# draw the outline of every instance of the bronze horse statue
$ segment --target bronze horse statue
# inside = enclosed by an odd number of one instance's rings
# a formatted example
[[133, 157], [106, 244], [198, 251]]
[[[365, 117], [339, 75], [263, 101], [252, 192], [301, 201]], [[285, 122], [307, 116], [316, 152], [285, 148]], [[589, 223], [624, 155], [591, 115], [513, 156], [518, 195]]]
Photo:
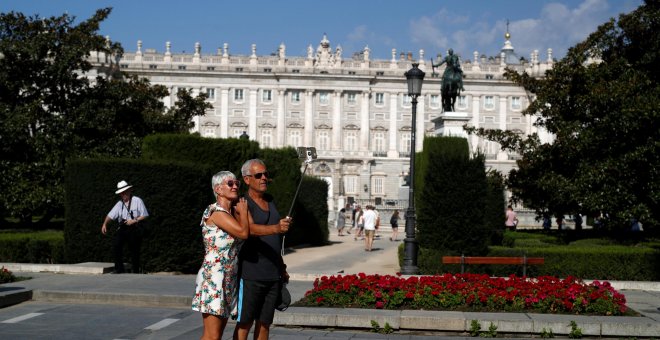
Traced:
[[442, 104], [444, 112], [453, 112], [455, 103], [457, 97], [463, 89], [463, 72], [460, 66], [458, 57], [453, 54], [453, 50], [449, 49], [448, 54], [444, 59], [444, 60], [437, 64], [432, 64], [433, 68], [438, 67], [446, 63], [447, 65], [444, 71], [442, 79], [441, 88]]

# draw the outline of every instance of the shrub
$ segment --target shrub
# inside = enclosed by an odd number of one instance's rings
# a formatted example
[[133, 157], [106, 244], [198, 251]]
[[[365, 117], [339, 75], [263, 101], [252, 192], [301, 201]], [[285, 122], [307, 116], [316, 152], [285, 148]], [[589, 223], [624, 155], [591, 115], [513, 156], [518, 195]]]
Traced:
[[484, 211], [486, 205], [487, 187], [483, 155], [470, 158], [467, 139], [455, 137], [426, 137], [424, 141], [424, 152], [421, 156], [424, 186], [417, 190], [421, 193], [416, 196], [417, 210], [417, 237], [420, 247], [446, 250], [446, 255], [459, 255], [463, 253], [471, 255], [483, 255], [487, 253], [487, 247], [491, 239], [491, 232], [486, 225]]
[[10, 283], [16, 281], [16, 278], [11, 271], [10, 271], [4, 267], [0, 267], [0, 284], [6, 283]]
[[64, 239], [62, 231], [4, 231], [0, 233], [0, 262], [31, 263], [60, 263], [63, 261]]

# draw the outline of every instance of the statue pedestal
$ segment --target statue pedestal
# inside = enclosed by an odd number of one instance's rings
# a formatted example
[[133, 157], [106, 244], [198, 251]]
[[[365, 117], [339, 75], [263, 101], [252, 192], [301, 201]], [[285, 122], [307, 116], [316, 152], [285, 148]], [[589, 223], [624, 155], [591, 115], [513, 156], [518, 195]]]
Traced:
[[435, 130], [437, 136], [454, 136], [459, 137], [468, 138], [467, 133], [463, 130], [463, 125], [467, 124], [471, 118], [469, 114], [465, 112], [443, 112], [440, 116], [432, 120], [434, 124]]

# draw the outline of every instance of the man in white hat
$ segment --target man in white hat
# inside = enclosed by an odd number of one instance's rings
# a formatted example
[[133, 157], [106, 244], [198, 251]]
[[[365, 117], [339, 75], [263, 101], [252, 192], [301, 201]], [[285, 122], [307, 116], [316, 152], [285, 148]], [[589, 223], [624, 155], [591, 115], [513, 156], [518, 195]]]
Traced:
[[112, 220], [117, 221], [118, 227], [113, 244], [113, 250], [115, 262], [114, 273], [125, 273], [123, 262], [123, 250], [124, 244], [128, 243], [131, 254], [132, 262], [132, 271], [137, 274], [140, 268], [140, 236], [139, 223], [149, 216], [148, 212], [144, 203], [139, 197], [132, 195], [132, 186], [122, 180], [117, 185], [117, 189], [116, 194], [120, 195], [120, 199], [114, 206], [105, 218], [101, 230], [104, 235], [107, 233], [107, 223]]

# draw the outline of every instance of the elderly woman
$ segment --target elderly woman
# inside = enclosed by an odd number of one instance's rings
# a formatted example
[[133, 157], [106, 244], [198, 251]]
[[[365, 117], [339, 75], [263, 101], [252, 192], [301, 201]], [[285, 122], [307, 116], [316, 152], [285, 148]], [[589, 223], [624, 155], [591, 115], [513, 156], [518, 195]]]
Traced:
[[204, 329], [202, 339], [220, 339], [225, 328], [229, 317], [236, 318], [237, 314], [237, 266], [238, 255], [242, 241], [246, 239], [249, 233], [247, 203], [243, 197], [239, 199], [238, 190], [240, 186], [240, 182], [232, 172], [222, 171], [212, 176], [212, 186], [216, 202], [207, 207], [203, 214], [201, 224], [205, 253], [204, 260], [196, 278], [196, 290], [192, 302], [192, 309], [203, 313], [203, 323]]

